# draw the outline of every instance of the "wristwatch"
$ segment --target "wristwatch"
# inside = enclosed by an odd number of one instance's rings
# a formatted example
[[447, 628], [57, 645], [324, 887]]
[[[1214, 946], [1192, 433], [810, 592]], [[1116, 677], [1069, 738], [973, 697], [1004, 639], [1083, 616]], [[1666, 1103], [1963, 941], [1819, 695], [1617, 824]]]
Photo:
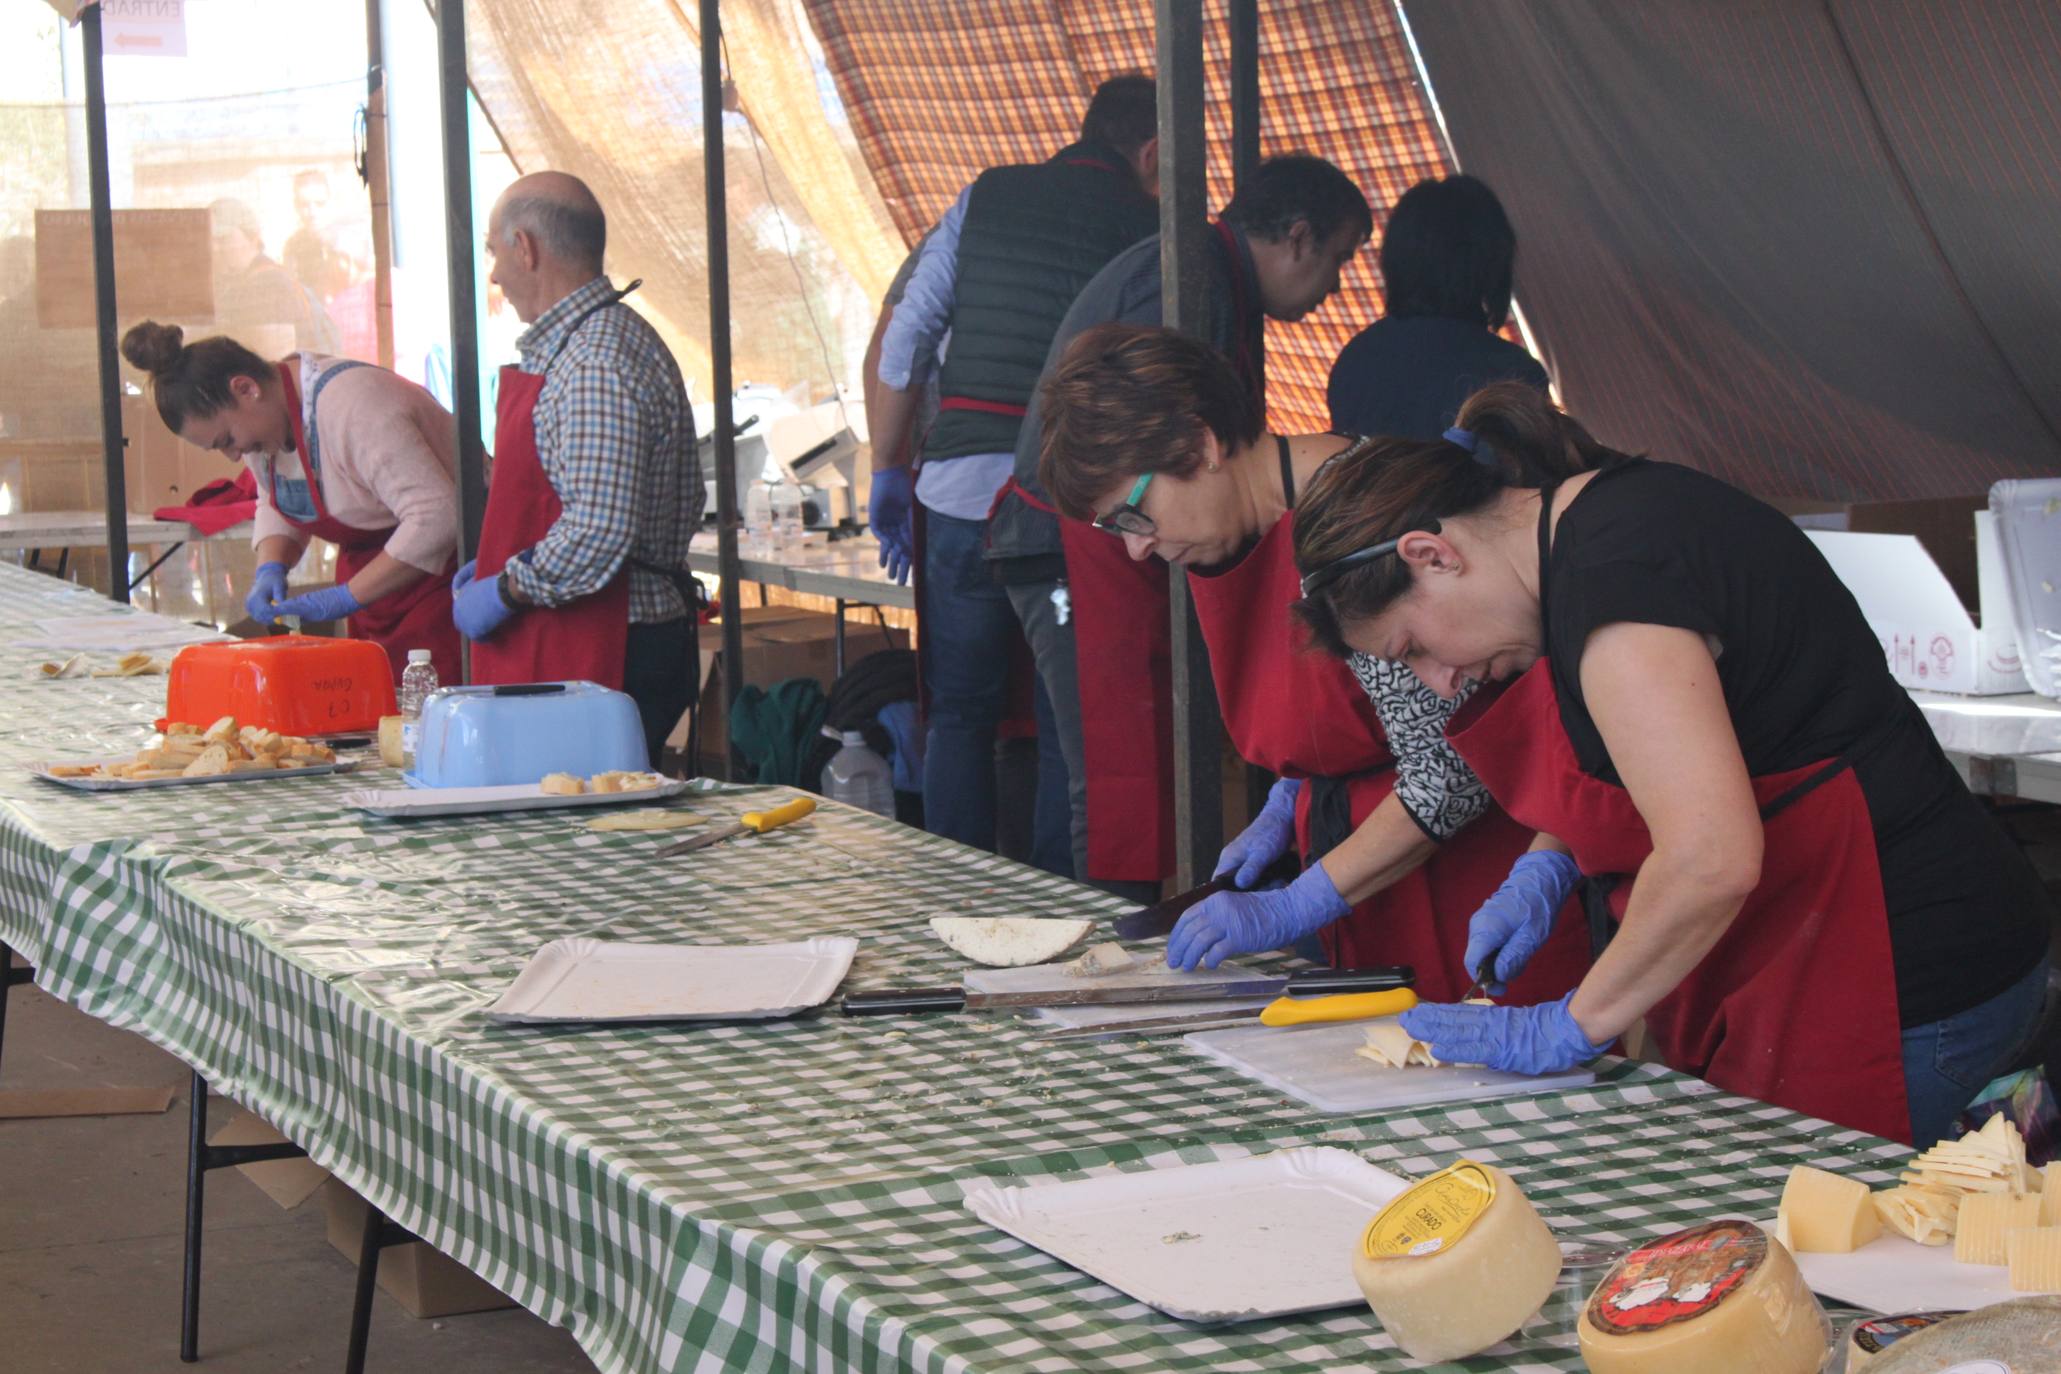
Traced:
[[508, 570], [504, 568], [498, 575], [497, 582], [498, 593], [504, 604], [511, 607], [520, 607], [528, 604], [517, 593]]

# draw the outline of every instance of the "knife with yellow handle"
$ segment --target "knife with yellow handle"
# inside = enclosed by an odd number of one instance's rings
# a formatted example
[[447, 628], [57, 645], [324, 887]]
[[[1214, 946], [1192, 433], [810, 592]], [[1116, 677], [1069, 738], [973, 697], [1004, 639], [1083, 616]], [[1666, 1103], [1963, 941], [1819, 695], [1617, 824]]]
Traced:
[[1259, 1023], [1271, 1027], [1361, 1020], [1397, 1015], [1414, 1008], [1419, 1000], [1413, 989], [1406, 987], [1373, 992], [1302, 998], [1283, 995], [1260, 1011]]
[[769, 810], [744, 813], [737, 822], [707, 834], [665, 846], [656, 851], [656, 857], [673, 856], [706, 847], [747, 833], [764, 834], [808, 816], [818, 808], [813, 797], [802, 796]]

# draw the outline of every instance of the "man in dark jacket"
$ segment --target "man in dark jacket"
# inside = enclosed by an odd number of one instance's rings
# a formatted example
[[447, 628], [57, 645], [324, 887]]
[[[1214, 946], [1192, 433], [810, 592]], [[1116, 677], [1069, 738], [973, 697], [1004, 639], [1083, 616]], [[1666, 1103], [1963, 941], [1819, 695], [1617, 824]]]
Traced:
[[[1106, 261], [1157, 228], [1157, 114], [1154, 82], [1147, 76], [1124, 76], [1099, 86], [1083, 119], [1080, 139], [1043, 163], [993, 168], [981, 174], [933, 229], [881, 342], [871, 515], [886, 564], [914, 541], [909, 515], [922, 519], [919, 611], [927, 717], [924, 789], [926, 824], [932, 832], [992, 850], [995, 832], [994, 738], [1008, 707], [1017, 626], [1006, 595], [988, 574], [984, 554], [985, 520], [1013, 464], [1019, 428], [1054, 332], [1072, 299]], [[1071, 873], [1062, 761], [1049, 724], [1040, 730], [1040, 800], [1033, 822], [1032, 861], [1054, 872]], [[937, 353], [947, 334], [937, 418], [923, 441], [919, 478], [910, 479], [907, 410], [915, 405], [914, 359]]]
[[[989, 557], [1023, 626], [1056, 721], [1068, 771], [1070, 827], [1075, 876], [1139, 901], [1154, 900], [1173, 857], [1167, 567], [1157, 559], [1133, 562], [1110, 535], [1055, 515], [1037, 482], [1040, 419], [1035, 397], [1018, 438], [1011, 480], [991, 519]], [[1209, 240], [1211, 342], [1229, 358], [1264, 414], [1263, 318], [1299, 321], [1337, 289], [1341, 272], [1370, 235], [1371, 211], [1362, 193], [1341, 170], [1320, 158], [1298, 154], [1269, 158], [1224, 209]], [[1048, 372], [1075, 336], [1098, 323], [1162, 323], [1160, 244], [1156, 235], [1118, 254], [1082, 291], [1058, 328], [1045, 361]]]

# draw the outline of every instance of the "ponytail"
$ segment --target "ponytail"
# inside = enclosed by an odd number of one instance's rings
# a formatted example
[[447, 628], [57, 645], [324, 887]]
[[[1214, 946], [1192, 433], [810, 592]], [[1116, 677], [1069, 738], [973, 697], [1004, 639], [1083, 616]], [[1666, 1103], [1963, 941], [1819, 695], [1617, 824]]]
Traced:
[[161, 419], [172, 432], [179, 433], [190, 418], [205, 418], [234, 403], [231, 380], [245, 376], [264, 385], [274, 374], [274, 367], [241, 343], [220, 335], [185, 344], [182, 328], [147, 320], [132, 327], [124, 336], [119, 349], [132, 366], [147, 374]]
[[1370, 553], [1413, 531], [1439, 532], [1441, 523], [1489, 509], [1505, 490], [1544, 488], [1618, 458], [1533, 386], [1501, 381], [1477, 391], [1461, 407], [1456, 425], [1437, 442], [1385, 437], [1356, 446], [1322, 468], [1297, 503], [1294, 526], [1296, 564], [1304, 579], [1304, 595], [1292, 608], [1322, 648], [1342, 658], [1353, 652], [1344, 640], [1344, 625], [1376, 617], [1409, 592], [1413, 583], [1410, 567], [1400, 558]]

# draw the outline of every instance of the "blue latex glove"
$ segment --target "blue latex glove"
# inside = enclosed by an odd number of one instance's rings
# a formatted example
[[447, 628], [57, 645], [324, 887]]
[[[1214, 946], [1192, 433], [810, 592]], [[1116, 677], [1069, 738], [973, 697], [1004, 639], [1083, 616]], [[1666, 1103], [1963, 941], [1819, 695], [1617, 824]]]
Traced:
[[1277, 949], [1294, 943], [1351, 910], [1320, 863], [1312, 865], [1287, 886], [1254, 892], [1218, 892], [1181, 916], [1169, 938], [1166, 958], [1168, 966], [1184, 970], [1216, 968], [1225, 958], [1238, 954]]
[[477, 558], [464, 562], [454, 573], [451, 585], [454, 598], [476, 579]]
[[1470, 984], [1486, 961], [1494, 957], [1493, 979], [1485, 988], [1492, 996], [1504, 992], [1504, 981], [1517, 976], [1547, 940], [1557, 916], [1582, 874], [1570, 857], [1553, 849], [1528, 852], [1517, 860], [1502, 886], [1472, 915], [1464, 958]]
[[271, 614], [276, 618], [295, 616], [306, 622], [327, 622], [341, 620], [364, 609], [347, 584], [338, 584], [331, 587], [307, 593], [276, 603]]
[[1404, 1031], [1429, 1045], [1434, 1056], [1449, 1063], [1478, 1064], [1497, 1070], [1536, 1075], [1566, 1070], [1594, 1060], [1608, 1045], [1591, 1043], [1568, 1011], [1572, 991], [1557, 1001], [1529, 1006], [1453, 1004], [1420, 1004], [1399, 1018]]
[[1275, 782], [1259, 815], [1222, 850], [1212, 876], [1217, 877], [1235, 870], [1234, 883], [1241, 889], [1252, 889], [1266, 869], [1293, 846], [1295, 808], [1301, 784], [1300, 779], [1282, 778]]
[[487, 639], [515, 613], [516, 609], [501, 596], [498, 576], [484, 579], [475, 577], [475, 563], [466, 563], [454, 577], [453, 620], [463, 635], [470, 640]]
[[287, 588], [288, 564], [278, 561], [265, 561], [258, 566], [244, 604], [247, 614], [262, 624], [270, 624], [276, 617], [275, 603], [285, 599]]
[[913, 522], [914, 480], [911, 466], [875, 469], [872, 476], [868, 504], [868, 519], [879, 546], [880, 566], [886, 569], [894, 583], [905, 584], [908, 580], [914, 557]]

